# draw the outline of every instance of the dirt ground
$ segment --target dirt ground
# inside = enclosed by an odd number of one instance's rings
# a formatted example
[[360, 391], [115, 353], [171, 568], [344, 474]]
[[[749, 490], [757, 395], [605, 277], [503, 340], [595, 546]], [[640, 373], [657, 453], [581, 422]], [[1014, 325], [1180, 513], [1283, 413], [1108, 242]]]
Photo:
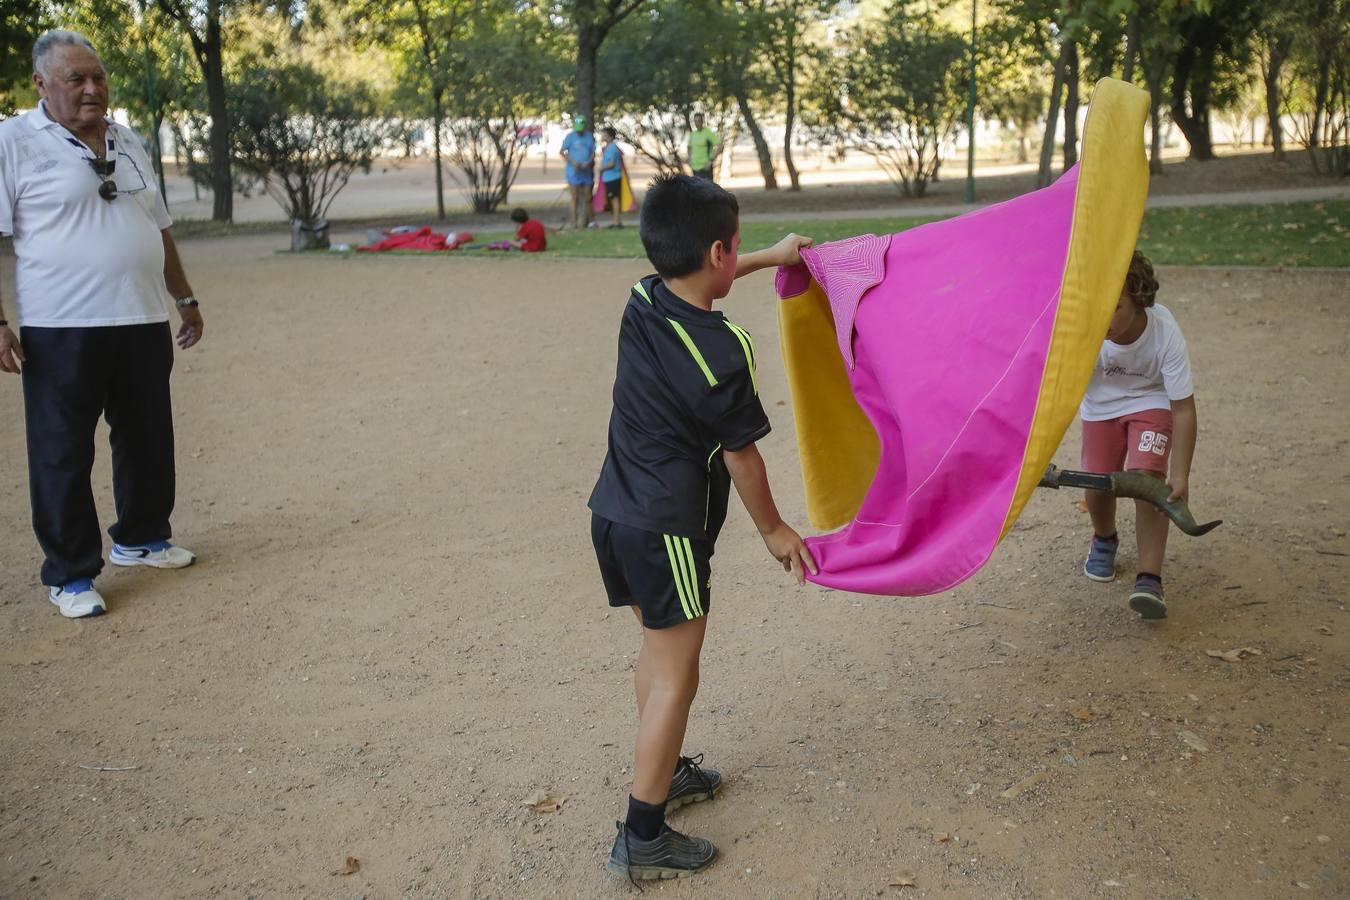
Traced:
[[[98, 620], [64, 621], [44, 597], [29, 520], [19, 381], [0, 382], [0, 896], [48, 898], [263, 897], [611, 897], [637, 894], [603, 867], [625, 796], [634, 726], [630, 682], [639, 637], [629, 615], [606, 610], [589, 544], [586, 499], [604, 451], [618, 312], [641, 263], [525, 259], [284, 257], [268, 236], [184, 243], [185, 260], [207, 317], [205, 342], [179, 357], [174, 381], [180, 485], [175, 538], [201, 555], [189, 571], [111, 570], [99, 580], [111, 612]], [[1186, 329], [1196, 370], [1201, 433], [1191, 491], [1196, 514], [1226, 523], [1204, 539], [1174, 533], [1168, 556], [1169, 620], [1144, 624], [1126, 606], [1127, 581], [1099, 586], [1079, 574], [1089, 528], [1071, 493], [1040, 492], [987, 568], [955, 591], [928, 599], [877, 598], [789, 586], [736, 505], [718, 550], [703, 685], [686, 744], [727, 776], [721, 799], [680, 811], [673, 824], [717, 841], [723, 856], [703, 877], [647, 888], [651, 896], [806, 898], [1329, 898], [1350, 896], [1350, 736], [1347, 732], [1350, 396], [1350, 273], [1162, 269], [1162, 297]], [[762, 445], [784, 514], [805, 527], [785, 379], [772, 351], [761, 354], [760, 388], [777, 429]], [[770, 273], [741, 283], [725, 308], [769, 349], [776, 343]], [[112, 509], [106, 449], [94, 475], [105, 525]], [[540, 813], [525, 805], [543, 791], [563, 798], [560, 813]], [[1230, 663], [1206, 654], [1247, 646], [1260, 654]], [[1125, 518], [1123, 568], [1133, 565], [1131, 520]], [[1076, 460], [1073, 429], [1057, 461]]]

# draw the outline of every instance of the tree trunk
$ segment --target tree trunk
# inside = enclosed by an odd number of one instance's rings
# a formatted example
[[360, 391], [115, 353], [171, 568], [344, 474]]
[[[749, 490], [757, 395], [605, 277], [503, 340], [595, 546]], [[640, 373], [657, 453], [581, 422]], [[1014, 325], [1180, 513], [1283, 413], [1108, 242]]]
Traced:
[[1126, 45], [1122, 71], [1122, 80], [1128, 83], [1133, 83], [1136, 60], [1139, 54], [1139, 28], [1138, 11], [1130, 13], [1127, 17], [1126, 32]]
[[791, 191], [800, 191], [799, 174], [792, 157], [792, 134], [796, 116], [795, 67], [796, 59], [795, 36], [795, 23], [789, 30], [787, 50], [785, 86], [786, 108], [783, 154], [784, 163], [789, 177]]
[[233, 185], [231, 159], [231, 138], [225, 81], [223, 71], [222, 37], [220, 28], [218, 3], [211, 2], [209, 8], [205, 39], [202, 43], [202, 61], [208, 96], [208, 110], [212, 121], [209, 140], [211, 182], [213, 194], [213, 220], [219, 222], [232, 222]]
[[444, 221], [446, 217], [444, 194], [443, 152], [442, 137], [445, 116], [444, 107], [444, 88], [433, 88], [433, 151], [435, 171], [435, 183], [438, 221]]
[[744, 90], [740, 89], [736, 93], [735, 97], [744, 124], [752, 139], [756, 152], [765, 190], [778, 190], [778, 185], [769, 146], [748, 102], [748, 98]]
[[1265, 94], [1268, 137], [1277, 161], [1284, 161], [1284, 145], [1281, 118], [1281, 107], [1282, 103], [1279, 79], [1282, 66], [1291, 48], [1292, 35], [1278, 34], [1271, 40], [1264, 73]]
[[1057, 132], [1061, 97], [1063, 89], [1066, 64], [1069, 43], [1066, 39], [1062, 45], [1054, 66], [1054, 71], [1044, 135], [1041, 149], [1037, 181], [1037, 187], [1046, 187], [1051, 181], [1051, 174], [1055, 142]]
[[1076, 42], [1068, 41], [1070, 53], [1065, 72], [1066, 91], [1065, 112], [1065, 129], [1063, 151], [1063, 166], [1066, 171], [1078, 162], [1078, 118], [1080, 101], [1079, 86], [1079, 55]]
[[605, 31], [593, 23], [581, 23], [578, 28], [576, 71], [575, 112], [585, 116], [588, 131], [593, 129], [595, 100], [596, 68], [599, 47], [605, 36]]
[[1175, 61], [1171, 106], [1172, 120], [1181, 130], [1191, 148], [1189, 158], [1199, 161], [1213, 160], [1214, 156], [1210, 127], [1210, 101], [1218, 39], [1218, 27], [1208, 15], [1196, 21], [1185, 36]]

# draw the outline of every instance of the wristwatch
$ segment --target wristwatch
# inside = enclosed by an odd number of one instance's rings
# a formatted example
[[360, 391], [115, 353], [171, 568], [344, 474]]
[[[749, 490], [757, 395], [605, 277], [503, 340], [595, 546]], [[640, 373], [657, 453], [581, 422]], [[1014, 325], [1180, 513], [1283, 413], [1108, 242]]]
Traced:
[[199, 302], [195, 297], [189, 296], [182, 298], [177, 298], [175, 301], [176, 308], [181, 310], [186, 307], [199, 307]]

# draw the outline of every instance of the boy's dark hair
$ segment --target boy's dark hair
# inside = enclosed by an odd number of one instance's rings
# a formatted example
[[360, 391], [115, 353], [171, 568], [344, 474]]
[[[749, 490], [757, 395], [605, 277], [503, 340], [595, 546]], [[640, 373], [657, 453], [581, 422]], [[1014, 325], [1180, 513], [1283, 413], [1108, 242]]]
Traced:
[[712, 245], [719, 240], [729, 249], [739, 226], [739, 207], [734, 195], [714, 183], [682, 174], [659, 176], [648, 188], [640, 213], [639, 234], [649, 260], [659, 275], [666, 279], [683, 277], [701, 269]]
[[613, 140], [617, 137], [617, 133], [615, 128], [607, 126], [602, 131], [603, 135], [607, 136], [609, 139]]
[[1131, 260], [1125, 283], [1125, 291], [1129, 295], [1135, 306], [1141, 309], [1153, 306], [1159, 285], [1156, 279], [1151, 261], [1136, 249]]
[[529, 217], [528, 212], [523, 208], [518, 207], [512, 210], [510, 217], [513, 222], [519, 223], [523, 223], [527, 221]]

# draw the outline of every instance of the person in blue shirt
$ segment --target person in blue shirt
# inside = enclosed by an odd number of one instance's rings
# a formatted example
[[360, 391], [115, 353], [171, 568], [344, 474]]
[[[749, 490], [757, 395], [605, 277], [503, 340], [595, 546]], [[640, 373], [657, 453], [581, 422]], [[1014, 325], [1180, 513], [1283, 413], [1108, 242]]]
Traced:
[[606, 127], [603, 131], [605, 142], [602, 152], [600, 166], [606, 205], [612, 213], [613, 221], [609, 228], [623, 228], [622, 217], [623, 204], [622, 191], [624, 175], [622, 153], [616, 142], [617, 134], [613, 127]]
[[573, 131], [563, 139], [560, 155], [566, 163], [566, 179], [570, 195], [572, 228], [580, 228], [579, 215], [584, 215], [584, 223], [587, 228], [593, 225], [591, 199], [594, 183], [595, 136], [586, 130], [587, 124], [585, 115], [577, 114], [573, 120]]

